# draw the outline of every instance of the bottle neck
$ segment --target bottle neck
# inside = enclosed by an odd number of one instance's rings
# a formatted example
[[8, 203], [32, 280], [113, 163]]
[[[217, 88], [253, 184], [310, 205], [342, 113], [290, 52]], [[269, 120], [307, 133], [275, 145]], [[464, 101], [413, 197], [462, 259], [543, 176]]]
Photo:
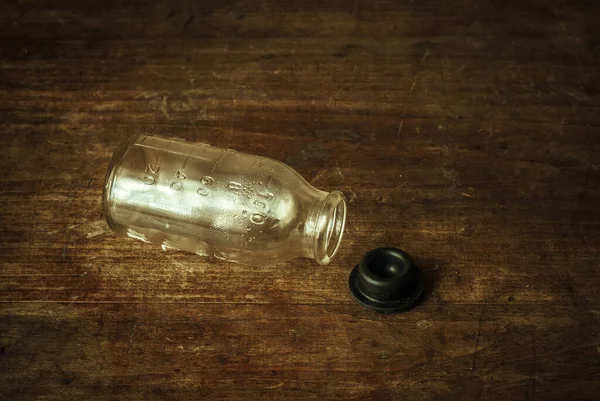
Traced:
[[341, 241], [344, 229], [346, 217], [346, 204], [344, 195], [339, 191], [333, 191], [329, 193], [325, 193], [315, 202], [304, 227], [304, 244], [305, 256], [315, 259], [319, 264], [324, 265], [328, 264], [337, 252]]

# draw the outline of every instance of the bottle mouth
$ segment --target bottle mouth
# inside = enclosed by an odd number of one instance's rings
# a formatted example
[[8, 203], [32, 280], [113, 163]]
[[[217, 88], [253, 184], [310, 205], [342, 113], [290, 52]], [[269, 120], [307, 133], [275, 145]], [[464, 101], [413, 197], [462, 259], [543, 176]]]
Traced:
[[317, 220], [317, 235], [315, 238], [315, 259], [319, 264], [324, 265], [328, 264], [338, 251], [343, 235], [347, 211], [345, 197], [340, 191], [332, 191], [326, 197], [319, 216]]

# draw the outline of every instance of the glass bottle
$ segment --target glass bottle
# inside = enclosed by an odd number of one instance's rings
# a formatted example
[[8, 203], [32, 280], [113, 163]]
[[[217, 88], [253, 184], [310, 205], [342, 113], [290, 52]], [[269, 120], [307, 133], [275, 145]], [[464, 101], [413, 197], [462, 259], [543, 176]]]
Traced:
[[103, 211], [109, 226], [117, 233], [161, 246], [163, 250], [174, 249], [187, 251], [228, 261], [256, 265], [274, 264], [295, 257], [313, 258], [321, 265], [329, 263], [338, 249], [344, 229], [346, 214], [346, 201], [341, 191], [324, 192], [313, 187], [291, 167], [275, 160], [211, 146], [206, 144], [156, 136], [138, 135], [128, 139], [114, 153], [107, 172], [103, 196]]

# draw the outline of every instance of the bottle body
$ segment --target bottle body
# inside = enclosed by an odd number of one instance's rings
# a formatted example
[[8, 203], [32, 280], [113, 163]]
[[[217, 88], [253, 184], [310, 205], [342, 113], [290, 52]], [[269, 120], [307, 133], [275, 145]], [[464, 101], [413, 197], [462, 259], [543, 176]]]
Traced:
[[335, 254], [343, 233], [346, 214], [346, 203], [340, 191], [324, 192], [314, 188], [289, 166], [271, 159], [181, 140], [156, 136], [140, 135], [131, 138], [119, 147], [112, 158], [107, 174], [103, 197], [104, 214], [109, 226], [117, 233], [161, 246], [164, 250], [176, 249], [230, 261], [255, 265], [272, 264], [295, 257], [312, 257], [320, 264], [327, 264]]

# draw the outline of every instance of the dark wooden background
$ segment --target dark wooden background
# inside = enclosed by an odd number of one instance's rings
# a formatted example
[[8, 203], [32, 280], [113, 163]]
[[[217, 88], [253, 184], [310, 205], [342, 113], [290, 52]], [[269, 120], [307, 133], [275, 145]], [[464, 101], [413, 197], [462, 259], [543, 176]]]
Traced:
[[[600, 389], [600, 213], [600, 3], [591, 0], [269, 1], [140, 2], [136, 1], [11, 1], [0, 4], [0, 400], [358, 399], [363, 400], [598, 400]], [[287, 162], [321, 190], [343, 190], [350, 201], [347, 228], [338, 257], [324, 268], [305, 258], [258, 268], [209, 261], [187, 253], [165, 253], [145, 244], [111, 234], [100, 213], [103, 178], [111, 153], [124, 138], [137, 133], [158, 133], [272, 157]], [[352, 300], [347, 289], [347, 275], [366, 250], [385, 245], [401, 247], [411, 254], [434, 282], [425, 302], [409, 313], [387, 316], [365, 311]]]

